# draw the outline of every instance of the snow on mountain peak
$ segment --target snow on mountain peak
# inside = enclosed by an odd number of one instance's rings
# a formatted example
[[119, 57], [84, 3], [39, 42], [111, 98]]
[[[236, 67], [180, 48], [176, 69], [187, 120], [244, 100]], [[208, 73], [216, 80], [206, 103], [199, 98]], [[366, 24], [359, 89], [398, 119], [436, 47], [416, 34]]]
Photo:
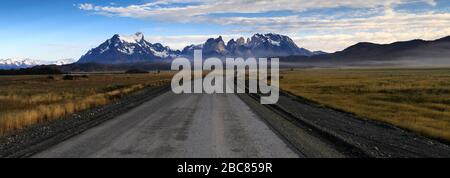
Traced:
[[272, 45], [276, 46], [280, 46], [280, 41], [274, 40], [270, 38], [268, 38], [269, 41]]
[[0, 59], [0, 69], [16, 69], [33, 67], [39, 65], [63, 65], [70, 64], [76, 62], [76, 60], [74, 59], [63, 59], [55, 61], [42, 61], [25, 58], [26, 59], [15, 59], [9, 58], [7, 59]]
[[11, 65], [36, 65], [40, 63], [36, 61], [31, 59], [26, 58], [24, 59], [17, 59], [10, 58], [6, 59], [0, 59], [0, 64]]
[[145, 40], [143, 33], [138, 32], [133, 35], [128, 36], [124, 35], [114, 35], [112, 38], [101, 44], [97, 47], [92, 49], [86, 54], [82, 56], [78, 62], [81, 63], [117, 63], [138, 62], [155, 59], [155, 60], [171, 58], [179, 56], [181, 52], [177, 50], [171, 50], [168, 46], [164, 46], [159, 43], [151, 43]]
[[38, 65], [40, 64], [39, 62], [34, 60], [28, 59], [14, 59], [8, 58], [10, 59], [0, 59], [0, 69], [11, 69], [22, 68], [26, 68]]
[[143, 33], [139, 32], [138, 32], [133, 35], [128, 36], [126, 35], [119, 35], [119, 39], [125, 42], [130, 43], [137, 43], [143, 40], [144, 38], [144, 37]]
[[74, 63], [78, 60], [75, 59], [70, 58], [66, 59], [62, 59], [55, 61], [50, 62], [50, 64], [59, 65], [65, 65]]
[[217, 38], [210, 38], [203, 44], [186, 46], [183, 50], [173, 50], [159, 43], [151, 43], [145, 40], [143, 33], [139, 32], [129, 36], [123, 35], [115, 35], [97, 47], [92, 49], [86, 54], [81, 57], [78, 63], [98, 63], [113, 64], [135, 62], [140, 62], [154, 60], [172, 59], [179, 56], [188, 57], [192, 56], [195, 50], [202, 49], [204, 56], [224, 57], [225, 56], [257, 57], [278, 56], [303, 55], [307, 56], [314, 54], [306, 49], [299, 48], [292, 39], [287, 36], [272, 33], [262, 34], [256, 34], [249, 38], [241, 37], [237, 39], [231, 39], [226, 45], [221, 35]]

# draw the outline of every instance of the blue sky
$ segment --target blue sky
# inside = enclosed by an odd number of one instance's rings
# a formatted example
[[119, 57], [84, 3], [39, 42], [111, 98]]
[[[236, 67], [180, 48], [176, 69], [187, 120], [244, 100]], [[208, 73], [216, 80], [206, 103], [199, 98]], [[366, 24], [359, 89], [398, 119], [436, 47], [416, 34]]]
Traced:
[[450, 35], [450, 1], [446, 0], [343, 0], [339, 1], [317, 0], [283, 0], [273, 1], [265, 0], [253, 1], [231, 0], [221, 1], [199, 0], [80, 0], [17, 0], [1, 2], [0, 9], [0, 58], [28, 58], [42, 60], [52, 60], [68, 58], [73, 58], [77, 59], [86, 52], [115, 34], [132, 34], [136, 32], [143, 32], [149, 42], [160, 42], [173, 48], [179, 49], [186, 45], [200, 43], [211, 37], [223, 35], [226, 40], [241, 36], [248, 37], [255, 33], [264, 33], [268, 32], [284, 34], [290, 36], [299, 46], [314, 50], [336, 51], [358, 42], [367, 41], [382, 43], [419, 38], [426, 39], [434, 39], [445, 36]]

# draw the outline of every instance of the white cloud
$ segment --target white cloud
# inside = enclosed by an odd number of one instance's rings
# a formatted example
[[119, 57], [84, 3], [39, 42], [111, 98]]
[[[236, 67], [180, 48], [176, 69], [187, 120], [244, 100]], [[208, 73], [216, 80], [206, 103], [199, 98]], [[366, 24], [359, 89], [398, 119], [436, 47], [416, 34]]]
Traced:
[[319, 50], [323, 50], [329, 52], [339, 51], [344, 49], [359, 42], [371, 42], [375, 43], [386, 44], [398, 41], [405, 41], [415, 39], [434, 40], [446, 36], [450, 33], [450, 29], [437, 30], [430, 28], [425, 28], [425, 29], [409, 31], [385, 32], [361, 32], [350, 34], [337, 34], [319, 35], [303, 36], [305, 37], [297, 36], [293, 36], [293, 40], [299, 45], [304, 47], [308, 49]]
[[[371, 8], [392, 6], [400, 4], [419, 2], [423, 2], [433, 6], [437, 3], [433, 0], [342, 0], [338, 1], [320, 0], [310, 1], [312, 0], [226, 0], [219, 1], [209, 0], [189, 0], [185, 1], [177, 0], [158, 0], [153, 2], [137, 5], [121, 6], [117, 7], [113, 6], [96, 6], [92, 4], [80, 4], [79, 8], [85, 10], [91, 10], [104, 12], [119, 16], [142, 18], [161, 18], [175, 20], [182, 20], [177, 17], [193, 18], [214, 13], [257, 13], [286, 10], [300, 12], [305, 10], [341, 7], [360, 8]], [[196, 3], [192, 5], [182, 6], [176, 6], [176, 4], [181, 2], [186, 3]]]
[[94, 5], [93, 4], [85, 3], [84, 4], [80, 4], [79, 7], [80, 9], [85, 10], [93, 10], [94, 9]]
[[[80, 9], [104, 15], [156, 20], [183, 23], [205, 23], [225, 25], [232, 25], [237, 28], [229, 33], [232, 34], [272, 32], [286, 34], [295, 39], [300, 46], [315, 50], [325, 50], [330, 52], [342, 49], [357, 42], [366, 41], [381, 43], [388, 43], [400, 40], [406, 40], [418, 38], [427, 39], [434, 39], [445, 36], [450, 35], [450, 12], [434, 12], [418, 13], [398, 12], [394, 10], [397, 5], [418, 2], [426, 3], [431, 6], [436, 6], [436, 0], [342, 0], [338, 1], [320, 0], [313, 1], [309, 0], [225, 0], [221, 1], [205, 0], [190, 0], [186, 1], [176, 0], [158, 0], [153, 2], [144, 4], [124, 6], [97, 6], [93, 4], [79, 4]], [[285, 10], [295, 12], [301, 12], [313, 9], [324, 9], [338, 7], [348, 7], [358, 9], [343, 16], [336, 14], [324, 14], [316, 16], [305, 16], [293, 15], [261, 17], [246, 17], [242, 16], [232, 17], [210, 16], [215, 13], [260, 13]], [[210, 36], [189, 36], [153, 37], [154, 41], [165, 42], [176, 48], [180, 48], [186, 44], [194, 43], [201, 43]], [[180, 2], [187, 3], [191, 1], [192, 5], [179, 6]]]

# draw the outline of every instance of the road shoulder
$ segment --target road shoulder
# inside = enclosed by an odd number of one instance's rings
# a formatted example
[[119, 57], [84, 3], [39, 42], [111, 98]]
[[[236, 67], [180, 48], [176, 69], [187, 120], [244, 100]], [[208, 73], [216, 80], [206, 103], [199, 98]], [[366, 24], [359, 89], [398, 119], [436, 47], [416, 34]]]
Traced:
[[50, 147], [79, 134], [87, 130], [128, 111], [141, 104], [169, 90], [169, 86], [162, 86], [160, 87], [150, 87], [129, 95], [110, 104], [69, 115], [57, 120], [36, 125], [6, 136], [0, 138], [0, 157], [28, 157], [38, 152]]

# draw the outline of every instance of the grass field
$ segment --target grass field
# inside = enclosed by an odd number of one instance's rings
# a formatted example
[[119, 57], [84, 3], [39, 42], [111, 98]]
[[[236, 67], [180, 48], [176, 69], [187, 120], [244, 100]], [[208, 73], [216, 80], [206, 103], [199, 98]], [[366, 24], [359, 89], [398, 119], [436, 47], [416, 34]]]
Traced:
[[154, 73], [146, 74], [103, 74], [81, 75], [71, 80], [64, 80], [63, 75], [47, 76], [0, 76], [0, 133], [1, 135], [38, 123], [60, 118], [64, 115], [106, 104], [129, 93], [139, 90], [147, 86], [154, 85], [160, 85], [164, 82], [169, 82], [173, 74], [164, 72], [159, 74]]
[[301, 69], [291, 71], [282, 71], [280, 75], [282, 76], [280, 85], [282, 89], [291, 93], [319, 103], [325, 106], [349, 112], [361, 117], [381, 121], [431, 137], [450, 141], [450, 69]]

